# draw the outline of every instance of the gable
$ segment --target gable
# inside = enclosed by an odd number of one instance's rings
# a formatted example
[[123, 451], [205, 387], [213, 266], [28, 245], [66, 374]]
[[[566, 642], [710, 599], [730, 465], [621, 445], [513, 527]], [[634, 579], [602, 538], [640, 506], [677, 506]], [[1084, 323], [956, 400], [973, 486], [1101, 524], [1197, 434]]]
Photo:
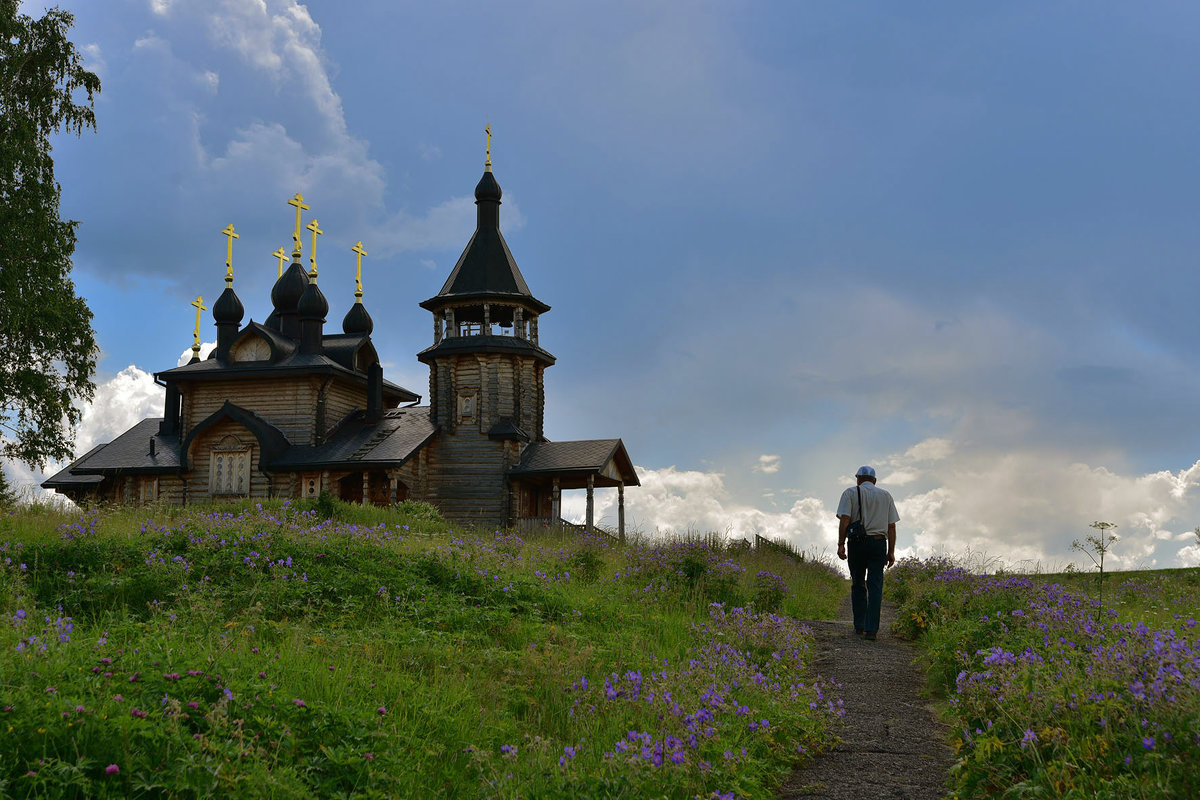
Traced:
[[263, 362], [271, 360], [272, 352], [271, 343], [264, 337], [255, 332], [241, 337], [230, 349], [229, 358], [231, 362], [248, 362], [259, 361]]

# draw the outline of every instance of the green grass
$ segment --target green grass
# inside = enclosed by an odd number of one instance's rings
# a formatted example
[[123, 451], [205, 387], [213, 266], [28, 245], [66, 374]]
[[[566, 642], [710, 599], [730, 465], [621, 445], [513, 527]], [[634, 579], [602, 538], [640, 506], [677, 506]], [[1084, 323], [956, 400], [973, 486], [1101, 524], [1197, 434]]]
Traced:
[[453, 529], [423, 505], [384, 510], [323, 501], [327, 522], [299, 504], [177, 509], [111, 509], [79, 518], [35, 508], [0, 517], [0, 794], [23, 797], [268, 797], [650, 797], [769, 796], [782, 774], [828, 740], [836, 709], [820, 702], [805, 662], [809, 637], [793, 618], [829, 616], [836, 608], [845, 584], [827, 564], [775, 554], [737, 551], [695, 541], [620, 546], [605, 537], [531, 537]]
[[919, 639], [934, 687], [944, 698], [947, 717], [958, 733], [954, 741], [960, 760], [952, 773], [960, 797], [1187, 798], [1200, 794], [1200, 639], [1197, 635], [1199, 569], [1111, 573], [1106, 576], [1103, 611], [1099, 604], [1099, 587], [1094, 574], [977, 576], [945, 560], [900, 563], [888, 580], [887, 590], [898, 605], [895, 631]]

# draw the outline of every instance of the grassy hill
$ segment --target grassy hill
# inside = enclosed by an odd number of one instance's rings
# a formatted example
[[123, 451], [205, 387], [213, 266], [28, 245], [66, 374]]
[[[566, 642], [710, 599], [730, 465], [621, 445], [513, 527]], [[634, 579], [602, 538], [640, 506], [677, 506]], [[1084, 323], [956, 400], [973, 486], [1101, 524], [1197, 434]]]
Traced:
[[889, 577], [887, 590], [898, 605], [898, 632], [920, 639], [933, 685], [946, 701], [945, 714], [958, 732], [954, 743], [960, 759], [952, 774], [961, 797], [1148, 798], [1200, 798], [1200, 638], [1196, 629], [1200, 608], [1200, 569], [1109, 573], [1105, 581], [1102, 606], [1097, 576], [1074, 573], [1058, 575], [975, 575], [946, 560], [900, 562]]
[[287, 503], [236, 508], [117, 510], [67, 517], [39, 508], [0, 516], [0, 795], [40, 797], [659, 797], [763, 796], [791, 766], [826, 743], [841, 709], [807, 673], [809, 635], [794, 619], [832, 615], [845, 584], [830, 566], [775, 553], [732, 550], [702, 540], [620, 546], [606, 536], [527, 538], [503, 533], [453, 530], [426, 506], [412, 504], [390, 511], [328, 503], [320, 510]]

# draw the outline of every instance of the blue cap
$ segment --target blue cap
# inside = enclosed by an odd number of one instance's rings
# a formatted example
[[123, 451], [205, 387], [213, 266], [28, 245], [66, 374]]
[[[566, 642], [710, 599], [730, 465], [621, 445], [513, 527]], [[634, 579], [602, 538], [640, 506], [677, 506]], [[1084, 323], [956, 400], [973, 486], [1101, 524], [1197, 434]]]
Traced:
[[863, 465], [858, 469], [855, 475], [857, 477], [866, 477], [875, 478], [876, 476], [875, 470], [872, 467]]

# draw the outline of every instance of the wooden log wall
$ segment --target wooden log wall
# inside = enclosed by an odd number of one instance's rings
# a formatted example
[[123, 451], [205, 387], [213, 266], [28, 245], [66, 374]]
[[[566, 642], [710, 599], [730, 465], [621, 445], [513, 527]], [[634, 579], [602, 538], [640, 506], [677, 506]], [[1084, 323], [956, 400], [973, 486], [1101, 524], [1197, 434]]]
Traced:
[[279, 378], [248, 380], [233, 379], [181, 385], [183, 400], [182, 429], [185, 433], [221, 408], [227, 400], [243, 408], [254, 412], [281, 430], [292, 444], [304, 445], [312, 443], [315, 423], [317, 392], [322, 381], [308, 376], [292, 378]]
[[210, 489], [210, 479], [213, 450], [226, 436], [234, 435], [249, 451], [250, 459], [248, 497], [265, 498], [270, 496], [271, 480], [259, 470], [260, 446], [252, 433], [236, 422], [224, 419], [194, 439], [187, 454], [189, 471], [185, 476], [187, 480], [187, 502], [202, 502], [213, 498]]
[[181, 505], [184, 501], [184, 482], [179, 475], [158, 475], [158, 495], [157, 502], [172, 505]]
[[365, 385], [357, 385], [349, 380], [335, 379], [326, 388], [325, 397], [326, 401], [325, 430], [321, 433], [326, 436], [352, 411], [359, 409], [365, 409], [367, 404]]
[[[507, 417], [532, 436], [539, 437], [543, 431], [544, 391], [542, 381], [544, 370], [534, 359], [508, 354], [482, 353], [441, 358], [431, 365], [430, 380], [431, 408], [443, 431], [421, 457], [427, 462], [417, 484], [422, 490], [412, 496], [434, 503], [449, 520], [499, 527], [509, 523], [521, 500], [508, 486], [507, 471], [519, 459], [521, 444], [517, 442], [491, 441], [487, 432], [502, 418]], [[465, 418], [460, 412], [460, 395], [474, 395], [475, 413]]]
[[498, 527], [505, 522], [507, 501], [506, 480], [503, 468], [504, 442], [493, 441], [476, 430], [463, 428], [450, 436], [441, 436], [432, 443], [425, 471], [427, 491], [425, 499], [437, 506], [446, 517], [455, 522]]

